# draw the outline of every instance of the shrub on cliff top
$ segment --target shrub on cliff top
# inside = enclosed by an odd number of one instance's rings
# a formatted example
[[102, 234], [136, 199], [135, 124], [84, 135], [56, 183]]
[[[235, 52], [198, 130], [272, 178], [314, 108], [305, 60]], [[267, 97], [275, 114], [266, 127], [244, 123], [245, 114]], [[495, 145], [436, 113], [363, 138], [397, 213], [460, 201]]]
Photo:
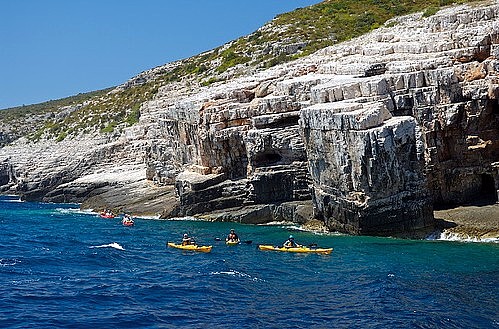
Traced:
[[277, 16], [272, 24], [276, 26], [286, 26], [286, 35], [297, 40], [307, 40], [304, 36], [308, 38], [309, 42], [302, 52], [303, 56], [309, 54], [324, 46], [321, 42], [324, 38], [331, 38], [335, 43], [345, 41], [368, 32], [380, 26], [389, 19], [393, 17], [425, 10], [427, 8], [437, 8], [454, 3], [474, 2], [480, 0], [326, 0], [316, 5], [304, 8], [299, 8], [294, 11]]
[[[383, 25], [387, 20], [396, 16], [426, 10], [425, 15], [435, 14], [441, 6], [457, 3], [475, 2], [481, 0], [326, 0], [318, 4], [276, 16], [272, 21], [252, 34], [228, 43], [224, 46], [181, 61], [140, 85], [133, 85], [117, 92], [107, 94], [108, 90], [98, 92], [94, 95], [88, 94], [77, 95], [75, 101], [91, 100], [89, 104], [41, 130], [30, 129], [37, 132], [32, 135], [33, 140], [39, 139], [46, 132], [50, 135], [57, 137], [95, 130], [110, 132], [119, 124], [132, 125], [138, 122], [140, 114], [138, 109], [142, 103], [153, 98], [161, 86], [190, 77], [191, 81], [197, 80], [202, 86], [228, 78], [225, 72], [230, 68], [243, 63], [251, 67], [270, 67], [311, 53], [317, 50], [361, 35]], [[42, 103], [28, 109], [18, 109], [8, 113], [0, 113], [0, 119], [10, 116], [16, 117], [22, 113], [24, 119], [30, 112], [56, 111], [62, 105], [72, 104], [73, 98], [67, 98], [61, 103]], [[294, 51], [287, 51], [287, 45], [298, 45]]]

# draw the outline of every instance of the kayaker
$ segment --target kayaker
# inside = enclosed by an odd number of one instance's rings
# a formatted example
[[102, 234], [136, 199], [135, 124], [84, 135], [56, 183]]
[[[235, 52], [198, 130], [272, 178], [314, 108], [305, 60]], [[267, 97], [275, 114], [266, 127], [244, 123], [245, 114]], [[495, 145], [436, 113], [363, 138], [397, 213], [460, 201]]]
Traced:
[[283, 247], [288, 248], [293, 248], [300, 247], [302, 246], [295, 242], [293, 235], [290, 235], [288, 239], [283, 243]]
[[189, 245], [194, 244], [194, 241], [191, 237], [190, 238], [186, 232], [183, 236], [182, 241], [182, 245]]
[[239, 238], [237, 234], [236, 234], [234, 229], [231, 229], [229, 234], [228, 235], [226, 239], [226, 241], [229, 241], [234, 242], [239, 241]]
[[128, 214], [124, 214], [122, 221], [122, 224], [125, 225], [130, 226], [134, 224], [133, 218]]

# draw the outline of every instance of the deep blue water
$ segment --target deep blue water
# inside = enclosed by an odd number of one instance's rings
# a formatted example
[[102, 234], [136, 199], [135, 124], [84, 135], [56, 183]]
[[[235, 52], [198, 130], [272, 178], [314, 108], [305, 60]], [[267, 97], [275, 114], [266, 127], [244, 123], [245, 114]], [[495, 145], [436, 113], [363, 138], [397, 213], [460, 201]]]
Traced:
[[[69, 205], [13, 202], [13, 198], [2, 197], [0, 204], [0, 328], [312, 328], [499, 328], [499, 244], [485, 244], [324, 235], [293, 231], [290, 227], [245, 225], [230, 223], [212, 223], [197, 221], [172, 221], [137, 219], [134, 228], [123, 227], [118, 219], [102, 219], [93, 214], [78, 212], [78, 205]], [[334, 248], [332, 255], [298, 254], [258, 251], [257, 243], [279, 244], [291, 233], [302, 243]], [[184, 232], [190, 232], [200, 243], [213, 245], [212, 253], [195, 253], [166, 248], [166, 241], [178, 241]], [[230, 228], [235, 228], [243, 240], [252, 240], [251, 244], [229, 247], [214, 238], [223, 238]]]

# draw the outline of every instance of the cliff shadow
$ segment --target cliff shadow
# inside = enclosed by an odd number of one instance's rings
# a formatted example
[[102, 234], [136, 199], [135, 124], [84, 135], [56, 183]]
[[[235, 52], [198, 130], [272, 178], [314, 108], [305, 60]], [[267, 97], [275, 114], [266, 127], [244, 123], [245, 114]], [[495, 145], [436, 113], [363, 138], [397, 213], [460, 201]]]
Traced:
[[435, 218], [435, 229], [437, 229], [441, 230], [453, 228], [458, 226], [458, 224], [454, 222], [440, 218]]
[[449, 198], [445, 201], [435, 202], [433, 206], [435, 210], [448, 210], [459, 207], [475, 206], [479, 207], [484, 206], [489, 206], [498, 203], [498, 191], [496, 188], [495, 178], [490, 174], [485, 173], [483, 174], [476, 175], [474, 187], [465, 192], [461, 192], [460, 194], [455, 194], [459, 197]]

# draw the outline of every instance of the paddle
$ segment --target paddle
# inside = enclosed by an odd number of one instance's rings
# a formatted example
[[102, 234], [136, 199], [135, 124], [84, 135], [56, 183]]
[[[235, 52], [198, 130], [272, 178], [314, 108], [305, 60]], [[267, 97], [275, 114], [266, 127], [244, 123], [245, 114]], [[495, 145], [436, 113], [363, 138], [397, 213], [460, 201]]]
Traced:
[[[240, 241], [240, 243], [247, 244], [252, 244], [252, 240], [248, 240], [244, 241]], [[217, 237], [215, 237], [214, 240], [217, 241], [223, 241], [221, 238]]]
[[275, 247], [290, 248], [300, 248], [305, 247], [314, 248], [318, 248], [318, 245], [315, 243], [311, 244], [305, 245], [298, 244], [294, 247], [292, 246], [286, 247], [288, 246], [277, 246]]

